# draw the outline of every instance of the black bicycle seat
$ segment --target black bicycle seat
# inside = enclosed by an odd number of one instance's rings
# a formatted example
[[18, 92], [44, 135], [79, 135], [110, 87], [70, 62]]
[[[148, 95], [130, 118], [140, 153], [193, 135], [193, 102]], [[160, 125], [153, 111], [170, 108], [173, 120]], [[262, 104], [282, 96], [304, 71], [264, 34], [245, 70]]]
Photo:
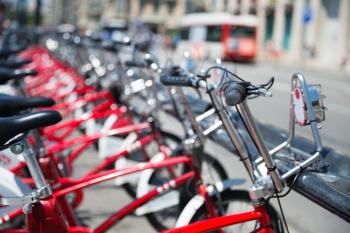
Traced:
[[19, 135], [26, 133], [31, 130], [34, 129], [49, 126], [58, 123], [62, 118], [60, 114], [56, 111], [47, 110], [38, 112], [25, 114], [18, 116], [10, 117], [6, 117], [0, 118], [0, 147], [8, 146], [17, 139]]
[[25, 97], [13, 96], [4, 94], [0, 94], [0, 116], [3, 117], [12, 116], [24, 110], [31, 109], [29, 108], [43, 107], [47, 107], [51, 106], [55, 104], [55, 101], [50, 98], [42, 97]]
[[19, 47], [15, 48], [4, 48], [0, 49], [0, 58], [3, 59], [7, 58], [12, 55], [16, 54], [22, 51], [23, 49], [24, 51], [24, 47]]
[[37, 72], [36, 70], [26, 69], [12, 69], [1, 67], [0, 68], [0, 84], [4, 84], [10, 80], [12, 79], [16, 79], [23, 78], [27, 76], [32, 76], [37, 74]]
[[15, 59], [12, 59], [0, 60], [0, 67], [3, 67], [17, 69], [23, 66], [24, 65], [29, 64], [33, 61], [29, 59], [13, 58]]

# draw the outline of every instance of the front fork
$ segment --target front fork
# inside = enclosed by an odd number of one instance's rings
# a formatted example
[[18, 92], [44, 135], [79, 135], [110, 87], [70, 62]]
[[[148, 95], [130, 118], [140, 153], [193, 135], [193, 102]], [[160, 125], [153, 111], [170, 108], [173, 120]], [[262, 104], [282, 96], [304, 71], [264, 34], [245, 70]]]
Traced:
[[[260, 227], [252, 232], [253, 233], [274, 233], [274, 230], [272, 226], [270, 217], [267, 208], [267, 203], [265, 199], [262, 199], [258, 202], [253, 203], [254, 210], [255, 212], [259, 212], [261, 214], [260, 218], [256, 219], [259, 221]], [[216, 207], [214, 201], [213, 203], [213, 198], [214, 196], [209, 195], [206, 185], [200, 184], [198, 188], [198, 190], [200, 194], [204, 199], [207, 212], [207, 216], [209, 219], [212, 218], [219, 217], [220, 215], [219, 209], [217, 209], [221, 207]], [[224, 233], [223, 229], [217, 229], [216, 232], [220, 233]]]
[[[207, 217], [210, 218], [214, 218], [219, 216], [217, 208], [215, 206], [215, 202], [214, 204], [212, 196], [210, 196], [207, 190], [207, 188], [204, 184], [200, 184], [198, 188], [199, 192], [200, 195], [204, 198], [205, 202], [205, 204], [207, 212]], [[217, 232], [219, 233], [223, 233], [225, 232], [221, 229], [218, 229]]]
[[260, 227], [251, 233], [273, 233], [275, 232], [272, 226], [270, 217], [268, 212], [268, 208], [266, 200], [262, 200], [262, 202], [258, 203], [253, 203], [254, 208], [255, 212], [257, 212], [261, 213], [261, 217], [258, 220], [260, 224]]

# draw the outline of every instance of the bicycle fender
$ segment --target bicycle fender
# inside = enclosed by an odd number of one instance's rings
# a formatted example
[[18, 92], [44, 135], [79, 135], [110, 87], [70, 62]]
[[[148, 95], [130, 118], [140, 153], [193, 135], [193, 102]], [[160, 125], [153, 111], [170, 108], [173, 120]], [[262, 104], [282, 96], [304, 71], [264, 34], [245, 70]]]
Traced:
[[[21, 179], [15, 175], [10, 171], [1, 167], [0, 168], [0, 172], [1, 176], [0, 183], [0, 196], [3, 197], [11, 197], [24, 196], [29, 193], [31, 189], [27, 184], [23, 183]], [[17, 205], [13, 205], [11, 206], [2, 206], [0, 209], [0, 224], [1, 224], [5, 221], [10, 220], [7, 214], [19, 208], [21, 208], [21, 206]]]
[[[202, 196], [197, 194], [197, 195], [192, 198], [181, 212], [178, 218], [176, 223], [175, 228], [184, 226], [188, 225], [195, 214], [199, 208], [203, 205], [205, 200]], [[208, 195], [213, 196], [226, 190], [232, 187], [232, 186], [241, 185], [245, 183], [247, 181], [244, 179], [229, 179], [227, 180], [220, 181], [216, 183], [214, 184], [216, 185], [211, 185], [207, 186]]]
[[[136, 209], [135, 213], [137, 216], [141, 216], [145, 214], [155, 212], [168, 207], [174, 206], [179, 204], [179, 192], [176, 190], [172, 190], [150, 201]], [[136, 194], [138, 198], [146, 194], [154, 188], [150, 186], [150, 180], [155, 170], [153, 169], [149, 169], [144, 171], [140, 174], [140, 178], [138, 183], [137, 190]], [[164, 156], [162, 153], [158, 153], [152, 157], [150, 161], [153, 162], [160, 162], [164, 160]]]
[[192, 198], [181, 212], [176, 222], [175, 228], [176, 228], [188, 225], [195, 214], [199, 208], [203, 205], [204, 205], [204, 198], [200, 195], [197, 194], [197, 195]]
[[[154, 169], [148, 169], [141, 172], [139, 181], [138, 182], [136, 194], [136, 197], [139, 198], [146, 194], [150, 191], [149, 184], [149, 182], [151, 178], [154, 171]], [[150, 162], [160, 162], [164, 160], [164, 155], [161, 153], [157, 153], [157, 154], [153, 156], [150, 160]]]

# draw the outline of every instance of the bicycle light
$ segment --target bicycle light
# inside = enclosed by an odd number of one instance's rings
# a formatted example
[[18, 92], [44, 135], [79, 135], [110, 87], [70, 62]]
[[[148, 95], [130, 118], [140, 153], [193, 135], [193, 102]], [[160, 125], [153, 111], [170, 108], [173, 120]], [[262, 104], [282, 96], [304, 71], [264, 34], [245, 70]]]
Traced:
[[316, 119], [317, 122], [321, 122], [325, 120], [325, 110], [327, 110], [327, 109], [324, 105], [323, 100], [325, 97], [326, 96], [322, 95], [321, 86], [320, 84], [315, 84], [317, 85], [309, 85], [308, 87], [309, 97], [312, 104]]

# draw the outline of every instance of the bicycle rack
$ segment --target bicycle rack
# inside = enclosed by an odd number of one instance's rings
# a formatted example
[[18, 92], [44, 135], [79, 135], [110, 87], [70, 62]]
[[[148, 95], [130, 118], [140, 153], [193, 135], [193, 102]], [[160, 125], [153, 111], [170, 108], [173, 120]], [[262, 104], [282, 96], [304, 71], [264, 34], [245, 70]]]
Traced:
[[[281, 176], [282, 181], [286, 181], [290, 177], [296, 174], [301, 170], [309, 166], [313, 163], [318, 160], [323, 149], [318, 127], [318, 123], [325, 120], [325, 111], [326, 109], [323, 104], [323, 98], [325, 97], [320, 94], [320, 85], [308, 85], [303, 75], [299, 73], [297, 73], [292, 76], [290, 99], [290, 114], [288, 139], [268, 152], [272, 156], [283, 149], [287, 149], [292, 152], [300, 155], [306, 158], [305, 160]], [[293, 146], [295, 134], [295, 126], [297, 122], [301, 127], [310, 125], [315, 146], [315, 152], [312, 154], [301, 150]], [[261, 157], [254, 162], [258, 164], [262, 162]]]

